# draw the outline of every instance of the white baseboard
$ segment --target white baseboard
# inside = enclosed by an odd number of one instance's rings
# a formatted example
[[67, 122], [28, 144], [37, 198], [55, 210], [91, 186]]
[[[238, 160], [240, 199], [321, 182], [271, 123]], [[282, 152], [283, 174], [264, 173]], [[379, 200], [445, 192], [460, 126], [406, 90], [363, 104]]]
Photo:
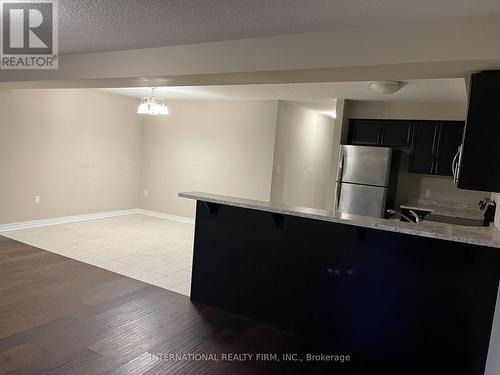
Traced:
[[138, 209], [138, 214], [141, 214], [154, 217], [171, 220], [184, 223], [194, 224], [194, 219], [186, 217], [169, 214], [161, 212], [148, 210], [144, 209]]
[[130, 209], [114, 211], [100, 212], [96, 213], [70, 216], [47, 219], [35, 220], [20, 222], [5, 224], [0, 224], [0, 233], [5, 232], [54, 225], [86, 221], [115, 217], [137, 214], [140, 214], [165, 219], [186, 223], [194, 224], [194, 219], [153, 211], [137, 208]]
[[60, 217], [47, 219], [35, 220], [20, 222], [5, 224], [0, 224], [0, 232], [4, 232], [9, 231], [25, 229], [54, 225], [85, 221], [122, 216], [134, 214], [137, 214], [138, 209], [125, 209], [127, 210], [110, 211], [79, 215]]

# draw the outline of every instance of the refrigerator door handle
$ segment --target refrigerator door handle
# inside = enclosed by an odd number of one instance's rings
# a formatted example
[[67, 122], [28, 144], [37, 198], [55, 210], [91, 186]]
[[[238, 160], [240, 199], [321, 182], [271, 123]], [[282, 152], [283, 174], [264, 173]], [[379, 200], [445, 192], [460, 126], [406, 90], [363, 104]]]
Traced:
[[342, 149], [342, 147], [340, 153], [340, 158], [337, 175], [337, 182], [341, 182], [342, 181], [344, 162], [344, 153]]
[[340, 153], [340, 157], [337, 174], [336, 193], [336, 198], [334, 204], [334, 211], [337, 211], [338, 208], [340, 203], [340, 197], [341, 193], [342, 183], [341, 184], [343, 174], [344, 158], [344, 153], [342, 147], [341, 148]]
[[340, 203], [340, 199], [342, 186], [342, 183], [337, 183], [336, 185], [337, 189], [336, 194], [336, 199], [334, 209], [334, 211], [337, 211], [339, 207]]

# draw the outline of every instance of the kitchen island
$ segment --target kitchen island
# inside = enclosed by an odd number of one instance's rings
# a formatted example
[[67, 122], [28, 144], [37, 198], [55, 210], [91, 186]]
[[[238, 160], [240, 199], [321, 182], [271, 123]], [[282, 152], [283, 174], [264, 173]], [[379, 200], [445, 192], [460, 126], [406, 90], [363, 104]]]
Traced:
[[345, 368], [347, 374], [367, 373], [432, 374], [484, 374], [500, 277], [500, 236], [496, 228], [469, 228], [437, 223], [416, 224], [350, 215], [335, 215], [329, 212], [202, 193], [180, 193], [181, 197], [197, 200], [191, 299], [203, 303], [322, 341], [351, 356], [353, 369]]

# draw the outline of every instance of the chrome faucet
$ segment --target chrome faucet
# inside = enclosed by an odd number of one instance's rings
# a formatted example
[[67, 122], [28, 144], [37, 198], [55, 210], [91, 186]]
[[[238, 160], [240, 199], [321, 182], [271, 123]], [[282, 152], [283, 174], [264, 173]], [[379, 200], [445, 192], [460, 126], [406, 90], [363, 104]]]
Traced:
[[419, 215], [414, 211], [413, 210], [409, 210], [410, 213], [413, 217], [413, 219], [405, 215], [404, 214], [394, 210], [387, 210], [387, 213], [391, 215], [392, 216], [397, 216], [406, 220], [409, 222], [415, 223], [418, 224], [423, 222], [423, 221]]
[[423, 222], [423, 219], [413, 210], [409, 210], [410, 214], [415, 217], [415, 223], [417, 223], [418, 224]]

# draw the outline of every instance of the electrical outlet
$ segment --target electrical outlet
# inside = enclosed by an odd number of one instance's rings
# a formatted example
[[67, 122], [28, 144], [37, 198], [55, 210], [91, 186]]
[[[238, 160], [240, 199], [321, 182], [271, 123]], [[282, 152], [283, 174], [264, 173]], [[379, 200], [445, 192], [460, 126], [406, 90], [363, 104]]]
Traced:
[[39, 195], [35, 195], [34, 198], [34, 204], [40, 204], [40, 197]]
[[430, 198], [431, 196], [431, 189], [425, 189], [424, 192], [424, 197], [426, 198]]
[[308, 174], [309, 173], [312, 173], [312, 166], [309, 165], [307, 169]]
[[144, 193], [145, 198], [146, 197], [150, 194], [149, 193], [147, 189], [145, 189], [143, 195]]
[[276, 173], [279, 174], [280, 174], [280, 168], [281, 170], [280, 165], [277, 165], [276, 168]]

